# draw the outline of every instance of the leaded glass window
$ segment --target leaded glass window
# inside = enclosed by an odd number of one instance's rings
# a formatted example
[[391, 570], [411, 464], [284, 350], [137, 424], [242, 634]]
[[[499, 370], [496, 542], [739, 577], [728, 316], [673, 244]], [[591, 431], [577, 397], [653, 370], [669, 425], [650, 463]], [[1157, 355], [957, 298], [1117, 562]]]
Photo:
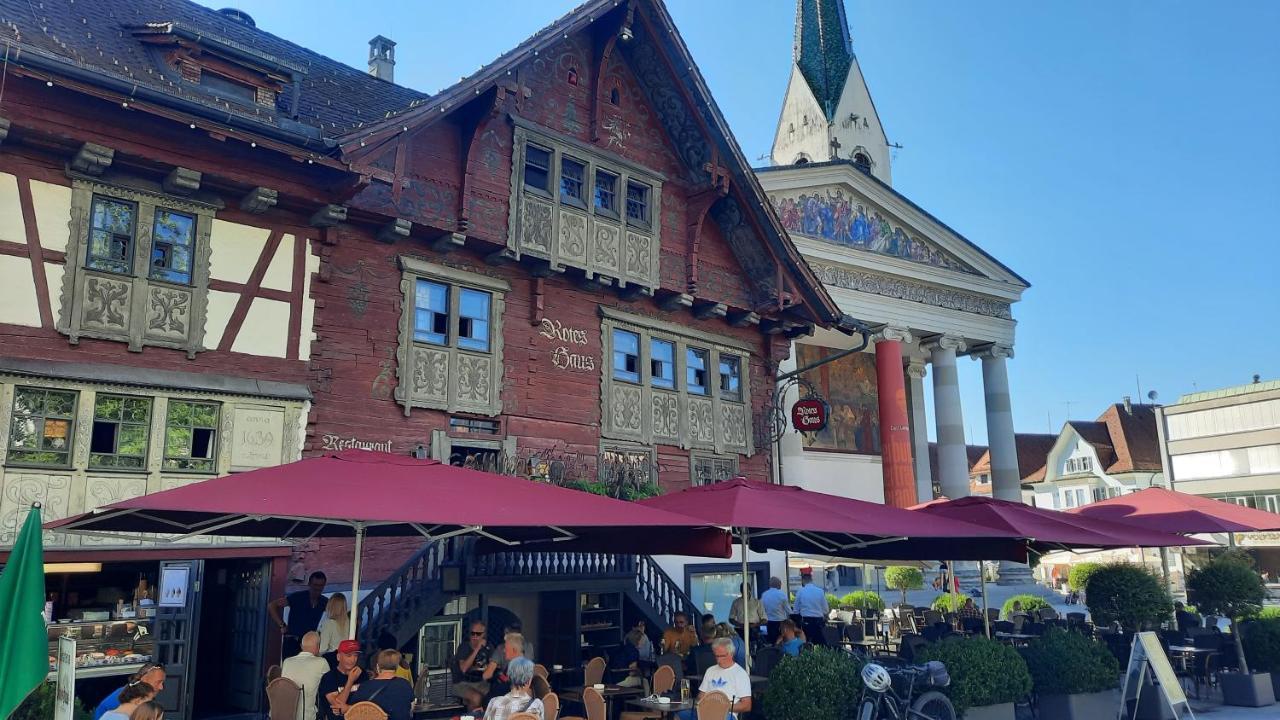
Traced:
[[153, 279], [183, 284], [191, 283], [195, 231], [196, 222], [193, 216], [162, 208], [156, 208], [154, 220], [152, 242], [150, 276]]
[[166, 421], [165, 444], [163, 467], [167, 470], [184, 470], [200, 472], [214, 472], [216, 468], [216, 458], [219, 404], [211, 403], [170, 400]]
[[414, 339], [419, 342], [443, 346], [448, 344], [449, 326], [449, 286], [440, 283], [419, 279], [414, 297], [415, 304]]
[[17, 387], [14, 394], [13, 409], [8, 442], [7, 462], [15, 464], [63, 467], [68, 466], [74, 435], [74, 421], [77, 395], [75, 391], [38, 388]]
[[639, 334], [623, 330], [613, 330], [613, 363], [614, 379], [635, 383], [640, 383], [640, 355]]
[[686, 389], [690, 394], [707, 395], [707, 360], [708, 354], [706, 350], [691, 347], [686, 350]]
[[458, 348], [488, 353], [490, 345], [490, 316], [491, 294], [487, 292], [460, 287], [459, 298], [459, 315]]
[[669, 389], [675, 389], [675, 372], [674, 367], [675, 347], [673, 342], [651, 337], [650, 347], [651, 384], [655, 387]]
[[583, 189], [585, 173], [584, 163], [568, 157], [562, 157], [561, 162], [560, 187], [560, 197], [562, 202], [580, 206], [584, 205]]
[[741, 384], [741, 359], [736, 356], [721, 354], [718, 363], [719, 375], [720, 395], [723, 400], [741, 401], [742, 397]]
[[136, 232], [136, 214], [137, 206], [132, 203], [94, 195], [91, 208], [89, 240], [86, 259], [86, 268], [122, 274], [131, 274]]
[[150, 398], [102, 394], [98, 394], [95, 399], [94, 416], [90, 444], [89, 466], [93, 468], [145, 468], [149, 434], [152, 402]]
[[551, 162], [551, 151], [535, 145], [530, 144], [526, 146], [525, 157], [524, 182], [526, 187], [546, 192], [550, 192]]

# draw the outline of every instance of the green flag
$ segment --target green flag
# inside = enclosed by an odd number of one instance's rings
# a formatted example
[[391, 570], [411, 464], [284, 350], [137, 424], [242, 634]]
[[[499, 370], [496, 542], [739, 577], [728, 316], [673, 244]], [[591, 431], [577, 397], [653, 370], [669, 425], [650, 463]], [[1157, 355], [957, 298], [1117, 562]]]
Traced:
[[39, 506], [33, 505], [0, 576], [0, 634], [5, 638], [0, 660], [0, 718], [8, 717], [36, 687], [44, 681], [48, 673], [48, 639], [43, 613], [45, 601], [41, 516]]

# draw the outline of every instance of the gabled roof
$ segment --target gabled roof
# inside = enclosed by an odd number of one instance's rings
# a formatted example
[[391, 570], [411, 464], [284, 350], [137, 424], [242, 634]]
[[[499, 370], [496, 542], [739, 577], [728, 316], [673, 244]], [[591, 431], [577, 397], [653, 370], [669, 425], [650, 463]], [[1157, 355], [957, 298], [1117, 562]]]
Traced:
[[[97, 82], [115, 81], [140, 91], [151, 91], [204, 116], [283, 130], [317, 141], [342, 135], [362, 123], [381, 119], [392, 111], [399, 110], [428, 95], [377, 78], [222, 13], [186, 0], [60, 0], [40, 2], [0, 2], [0, 38], [18, 46], [10, 62], [44, 62], [70, 72], [89, 73]], [[272, 107], [233, 101], [183, 78], [180, 73], [158, 61], [157, 54], [134, 34], [169, 33], [261, 66], [271, 67], [292, 78]]]
[[[618, 44], [624, 57], [631, 59], [651, 49], [658, 51], [660, 72], [644, 74], [640, 84], [661, 80], [674, 84], [653, 106], [694, 182], [710, 181], [705, 165], [715, 159], [727, 167], [734, 186], [745, 200], [739, 204], [732, 191], [728, 197], [739, 221], [760, 228], [772, 253], [783, 260], [783, 270], [793, 281], [814, 321], [825, 326], [839, 322], [844, 316], [791, 241], [719, 109], [662, 0], [632, 0], [635, 14], [630, 41]], [[572, 34], [579, 33], [611, 12], [627, 12], [627, 6], [615, 0], [588, 0], [481, 69], [424, 101], [417, 101], [381, 121], [359, 127], [338, 140], [345, 155], [362, 155], [399, 134], [410, 132], [441, 119], [496, 86], [510, 81], [509, 73]], [[733, 249], [753, 282], [770, 282], [777, 266], [744, 261], [740, 248]], [[712, 138], [711, 147], [704, 147], [699, 138], [706, 131]], [[693, 112], [676, 112], [676, 105]], [[686, 101], [693, 103], [694, 108], [685, 108]]]
[[797, 0], [796, 23], [793, 56], [796, 63], [828, 120], [833, 120], [853, 59], [850, 37], [843, 0]]
[[[1138, 472], [1161, 472], [1162, 468], [1154, 405], [1136, 404], [1125, 405], [1116, 403], [1111, 405], [1094, 421], [1068, 421], [1064, 427], [1064, 431], [1069, 428], [1094, 449], [1100, 469], [1107, 474]], [[1037, 482], [1044, 479], [1043, 473], [1039, 479], [1031, 482]]]
[[[1022, 482], [1038, 482], [1044, 478], [1048, 455], [1056, 441], [1058, 436], [1050, 434], [1028, 433], [1015, 433], [1015, 444], [1019, 466], [1019, 477]], [[991, 473], [990, 451], [986, 450], [972, 468], [970, 473]]]

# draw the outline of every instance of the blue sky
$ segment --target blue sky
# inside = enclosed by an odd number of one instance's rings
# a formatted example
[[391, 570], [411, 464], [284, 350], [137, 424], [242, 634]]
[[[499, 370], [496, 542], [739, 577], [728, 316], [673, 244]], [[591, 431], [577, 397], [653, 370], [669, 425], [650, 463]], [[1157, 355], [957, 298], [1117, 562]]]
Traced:
[[[1280, 235], [1274, 223], [1280, 189], [1280, 3], [1084, 0], [1067, 3], [879, 1], [849, 0], [854, 46], [890, 140], [903, 145], [893, 161], [895, 187], [1025, 277], [1033, 286], [1013, 311], [1019, 322], [1015, 357], [1010, 366], [1016, 426], [1022, 432], [1056, 432], [1067, 416], [1090, 420], [1123, 396], [1158, 391], [1160, 402], [1172, 402], [1182, 393], [1248, 382], [1252, 374], [1280, 378]], [[253, 15], [260, 27], [359, 68], [365, 66], [368, 39], [379, 33], [398, 41], [396, 81], [432, 93], [477, 69], [577, 4], [566, 0], [491, 0], [395, 2], [384, 0], [228, 0]], [[768, 153], [790, 66], [795, 4], [788, 0], [669, 0], [670, 10], [748, 158]], [[969, 438], [985, 442], [980, 365], [962, 360], [961, 377]]]

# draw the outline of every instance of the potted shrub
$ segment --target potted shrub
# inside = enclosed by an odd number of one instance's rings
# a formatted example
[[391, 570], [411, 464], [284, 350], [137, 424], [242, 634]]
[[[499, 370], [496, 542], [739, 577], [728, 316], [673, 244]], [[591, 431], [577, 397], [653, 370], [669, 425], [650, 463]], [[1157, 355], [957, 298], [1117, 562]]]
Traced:
[[1034, 610], [1053, 607], [1050, 603], [1042, 597], [1030, 594], [1020, 594], [1009, 597], [1002, 606], [1001, 617], [1008, 620], [1015, 602], [1020, 604], [1022, 611], [1029, 614]]
[[937, 596], [931, 603], [931, 609], [941, 613], [954, 612], [959, 610], [970, 597], [965, 594], [957, 594], [953, 595], [948, 593]]
[[840, 618], [847, 624], [853, 622], [853, 610], [861, 611], [863, 617], [876, 617], [884, 608], [884, 602], [875, 592], [862, 590], [848, 593], [839, 600], [839, 605], [841, 609]]
[[1250, 668], [1270, 673], [1274, 694], [1280, 699], [1280, 616], [1274, 613], [1260, 614], [1258, 618], [1242, 624], [1240, 631], [1246, 659]]
[[860, 676], [861, 664], [853, 655], [839, 650], [822, 647], [816, 647], [795, 657], [787, 656], [770, 672], [768, 685], [762, 697], [764, 720], [846, 720], [855, 716], [862, 689]]
[[1080, 562], [1072, 565], [1069, 571], [1067, 582], [1069, 588], [1082, 594], [1085, 593], [1088, 580], [1090, 576], [1104, 565], [1102, 563], [1094, 562]]
[[969, 638], [952, 638], [940, 643], [933, 643], [917, 651], [916, 662], [935, 660], [945, 663], [952, 683], [942, 690], [951, 700], [958, 714], [968, 720], [1015, 720], [1015, 703], [1028, 695], [1032, 687], [1032, 681], [1026, 663], [1014, 648], [999, 642], [981, 637]]
[[1115, 715], [1117, 699], [1114, 691], [1119, 685], [1119, 663], [1105, 647], [1082, 635], [1050, 627], [1045, 634], [1020, 651], [1032, 678], [1032, 687], [1038, 699], [1039, 720], [1094, 720]]
[[887, 587], [901, 592], [901, 604], [907, 604], [906, 594], [908, 590], [922, 589], [924, 585], [923, 573], [919, 568], [907, 566], [891, 566], [886, 568], [883, 574], [884, 580]]
[[1265, 595], [1265, 588], [1262, 580], [1247, 557], [1237, 552], [1227, 552], [1187, 575], [1188, 598], [1202, 611], [1228, 618], [1231, 625], [1231, 637], [1240, 672], [1219, 674], [1224, 704], [1258, 707], [1275, 704], [1275, 695], [1269, 671], [1251, 673], [1240, 635], [1238, 619], [1258, 613]]
[[1126, 632], [1136, 632], [1154, 628], [1173, 613], [1173, 602], [1168, 590], [1158, 578], [1142, 566], [1120, 562], [1106, 564], [1090, 572], [1085, 589], [1086, 603], [1095, 624], [1106, 625], [1118, 622]]

